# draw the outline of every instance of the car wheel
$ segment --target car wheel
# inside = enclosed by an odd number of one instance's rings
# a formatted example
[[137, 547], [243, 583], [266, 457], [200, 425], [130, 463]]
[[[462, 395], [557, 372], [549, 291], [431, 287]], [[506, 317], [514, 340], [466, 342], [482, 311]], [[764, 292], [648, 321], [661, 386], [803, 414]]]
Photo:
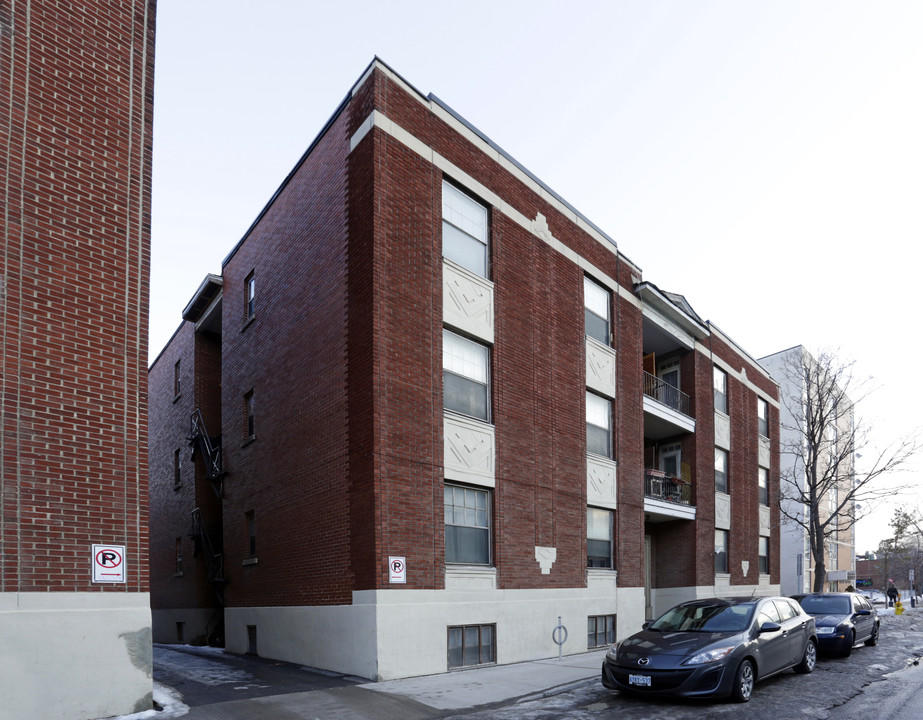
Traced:
[[744, 703], [749, 701], [752, 695], [755, 679], [754, 667], [750, 660], [744, 658], [739, 665], [736, 672], [731, 697], [734, 702]]
[[871, 635], [865, 642], [865, 646], [874, 646], [878, 644], [880, 627], [876, 624], [873, 629]]
[[854, 630], [849, 633], [846, 639], [842, 654], [843, 657], [848, 657], [851, 655], [852, 649], [855, 644], [856, 639]]
[[817, 650], [816, 645], [813, 639], [809, 639], [805, 649], [803, 657], [800, 663], [795, 668], [795, 672], [805, 674], [811, 674], [815, 668], [817, 657]]

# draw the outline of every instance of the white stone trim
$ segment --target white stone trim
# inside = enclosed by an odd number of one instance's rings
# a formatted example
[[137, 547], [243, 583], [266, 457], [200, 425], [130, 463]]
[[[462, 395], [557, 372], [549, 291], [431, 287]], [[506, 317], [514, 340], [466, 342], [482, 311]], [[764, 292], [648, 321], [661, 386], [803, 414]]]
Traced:
[[585, 362], [586, 386], [611, 399], [616, 397], [616, 355], [615, 350], [586, 335], [585, 338]]
[[[548, 233], [545, 237], [536, 234], [534, 220], [530, 219], [511, 206], [502, 198], [391, 120], [378, 110], [373, 110], [350, 139], [350, 151], [354, 149], [372, 127], [377, 127], [455, 180], [490, 203], [494, 208], [573, 262], [623, 299], [640, 308], [642, 303], [631, 291], [624, 288], [612, 278]], [[604, 247], [630, 265], [635, 266], [619, 253], [615, 245], [599, 233], [521, 172], [517, 169], [522, 181], [531, 186], [535, 192], [555, 206], [557, 210], [581, 230], [591, 236]], [[489, 155], [499, 162], [500, 155], [493, 151]]]
[[445, 324], [468, 333], [491, 344], [494, 342], [494, 287], [492, 282], [474, 274], [449, 260], [443, 258], [442, 293], [443, 320]]
[[463, 565], [445, 565], [445, 586], [447, 590], [496, 590], [496, 582], [497, 572], [495, 567]]
[[493, 425], [466, 418], [453, 413], [444, 412], [444, 477], [449, 480], [455, 480], [495, 488], [495, 468], [496, 458], [495, 429]]
[[731, 519], [730, 498], [729, 494], [717, 491], [715, 493], [715, 525], [716, 529], [726, 530], [730, 530]]
[[[714, 441], [715, 445], [730, 452], [731, 444], [730, 419], [728, 415], [716, 410], [714, 420]], [[728, 468], [728, 474], [730, 474], [730, 468]]]
[[617, 509], [617, 462], [599, 456], [587, 454], [587, 504], [609, 509]]
[[769, 537], [771, 534], [770, 508], [761, 504], [759, 507], [759, 536]]

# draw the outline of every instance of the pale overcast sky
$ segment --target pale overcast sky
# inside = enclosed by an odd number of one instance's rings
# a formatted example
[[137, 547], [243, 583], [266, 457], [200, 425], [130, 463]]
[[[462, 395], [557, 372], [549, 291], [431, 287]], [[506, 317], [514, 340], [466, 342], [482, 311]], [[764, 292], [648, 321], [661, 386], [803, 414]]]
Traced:
[[[859, 410], [882, 444], [921, 425], [923, 390], [901, 358], [922, 356], [916, 289], [923, 222], [923, 1], [628, 1], [322, 2], [287, 0], [159, 0], [157, 34], [152, 239], [151, 358], [155, 357], [181, 322], [180, 313], [206, 274], [219, 273], [224, 259], [376, 54], [421, 92], [438, 96], [618, 242], [619, 249], [644, 270], [644, 279], [685, 296], [693, 307], [757, 358], [801, 343], [811, 349], [836, 348], [880, 388]], [[893, 505], [858, 526], [857, 551], [872, 550], [886, 533]], [[923, 482], [923, 458], [904, 481]]]

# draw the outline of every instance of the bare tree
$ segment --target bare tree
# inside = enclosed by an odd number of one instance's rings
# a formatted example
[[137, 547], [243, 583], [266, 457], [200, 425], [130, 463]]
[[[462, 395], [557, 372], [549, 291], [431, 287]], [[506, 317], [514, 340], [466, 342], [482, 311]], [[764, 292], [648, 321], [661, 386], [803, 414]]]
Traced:
[[[875, 482], [900, 469], [921, 449], [917, 434], [913, 434], [878, 450], [870, 442], [870, 430], [855, 413], [855, 408], [870, 392], [869, 381], [856, 381], [852, 375], [854, 362], [844, 362], [833, 352], [825, 351], [814, 357], [801, 347], [789, 355], [783, 370], [786, 382], [782, 382], [782, 431], [781, 451], [794, 461], [781, 474], [780, 504], [783, 517], [803, 528], [808, 535], [814, 566], [813, 591], [823, 591], [827, 573], [825, 548], [836, 542], [839, 534], [847, 531], [881, 499], [905, 489]], [[856, 468], [855, 459], [860, 454], [863, 460], [861, 471]]]

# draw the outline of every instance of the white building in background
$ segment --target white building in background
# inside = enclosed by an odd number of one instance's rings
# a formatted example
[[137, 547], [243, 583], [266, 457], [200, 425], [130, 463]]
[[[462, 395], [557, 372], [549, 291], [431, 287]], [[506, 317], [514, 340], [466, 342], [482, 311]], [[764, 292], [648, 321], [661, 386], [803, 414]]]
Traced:
[[[760, 363], [780, 385], [780, 485], [784, 496], [790, 477], [801, 489], [805, 487], [804, 467], [797, 455], [791, 452], [792, 447], [806, 441], [794, 413], [806, 400], [808, 390], [804, 374], [797, 368], [816, 365], [815, 358], [801, 345], [758, 359]], [[780, 533], [780, 582], [782, 594], [788, 595], [813, 591], [814, 569], [809, 534], [805, 527], [789, 518], [797, 514], [808, 524], [808, 507], [783, 497]], [[849, 585], [855, 583], [855, 528], [851, 526], [836, 533], [826, 547], [826, 591], [843, 591]], [[832, 488], [821, 501], [821, 513], [835, 513], [843, 493], [848, 491], [854, 479], [854, 458], [847, 458], [848, 471], [838, 486]], [[831, 448], [836, 449], [838, 437], [847, 437], [853, 430], [854, 411], [851, 404], [836, 414], [836, 421], [824, 434]], [[850, 503], [845, 512], [854, 516], [854, 503]]]

